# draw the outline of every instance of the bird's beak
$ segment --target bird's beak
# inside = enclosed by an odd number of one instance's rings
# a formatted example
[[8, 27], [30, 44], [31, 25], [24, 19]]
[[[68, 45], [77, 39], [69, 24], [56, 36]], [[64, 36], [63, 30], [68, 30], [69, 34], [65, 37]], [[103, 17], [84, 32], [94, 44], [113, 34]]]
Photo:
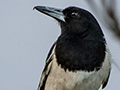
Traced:
[[43, 6], [36, 6], [32, 9], [35, 9], [49, 16], [54, 18], [55, 19], [65, 22], [64, 16], [62, 12], [64, 10], [55, 8]]

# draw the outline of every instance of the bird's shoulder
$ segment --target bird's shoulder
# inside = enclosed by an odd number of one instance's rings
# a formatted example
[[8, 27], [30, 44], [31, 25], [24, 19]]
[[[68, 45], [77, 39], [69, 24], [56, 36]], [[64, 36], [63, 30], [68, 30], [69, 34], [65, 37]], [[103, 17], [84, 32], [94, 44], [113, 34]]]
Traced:
[[46, 59], [46, 63], [44, 69], [42, 73], [41, 79], [38, 87], [38, 90], [44, 90], [46, 81], [51, 69], [52, 63], [54, 52], [54, 50], [56, 45], [56, 41], [52, 46], [50, 50]]

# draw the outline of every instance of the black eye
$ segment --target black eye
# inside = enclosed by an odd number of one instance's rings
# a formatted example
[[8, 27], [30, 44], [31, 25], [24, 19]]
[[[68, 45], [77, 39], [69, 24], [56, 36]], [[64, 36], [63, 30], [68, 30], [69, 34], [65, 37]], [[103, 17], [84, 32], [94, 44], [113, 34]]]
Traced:
[[72, 11], [71, 16], [78, 16], [78, 13], [77, 12], [73, 12]]

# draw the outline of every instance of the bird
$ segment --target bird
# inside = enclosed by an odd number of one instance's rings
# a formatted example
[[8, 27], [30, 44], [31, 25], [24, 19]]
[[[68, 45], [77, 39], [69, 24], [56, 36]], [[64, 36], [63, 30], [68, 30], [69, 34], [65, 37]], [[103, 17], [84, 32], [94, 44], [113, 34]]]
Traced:
[[42, 73], [39, 85], [37, 90], [100, 90], [98, 89], [102, 87], [103, 90], [106, 86], [108, 82], [110, 74], [111, 68], [111, 54], [108, 47], [105, 37], [101, 28], [96, 18], [88, 11], [84, 9], [74, 6], [70, 6], [64, 9], [54, 8], [55, 7], [41, 6], [35, 6], [34, 9], [44, 14], [53, 18], [58, 21], [59, 24], [61, 29], [61, 33], [51, 48], [46, 59], [46, 63]]

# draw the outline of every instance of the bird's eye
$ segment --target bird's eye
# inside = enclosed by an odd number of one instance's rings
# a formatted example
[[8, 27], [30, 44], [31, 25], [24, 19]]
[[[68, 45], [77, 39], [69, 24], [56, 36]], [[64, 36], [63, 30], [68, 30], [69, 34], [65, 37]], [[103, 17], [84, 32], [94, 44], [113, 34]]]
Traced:
[[78, 16], [78, 13], [77, 12], [73, 12], [72, 11], [71, 16]]

